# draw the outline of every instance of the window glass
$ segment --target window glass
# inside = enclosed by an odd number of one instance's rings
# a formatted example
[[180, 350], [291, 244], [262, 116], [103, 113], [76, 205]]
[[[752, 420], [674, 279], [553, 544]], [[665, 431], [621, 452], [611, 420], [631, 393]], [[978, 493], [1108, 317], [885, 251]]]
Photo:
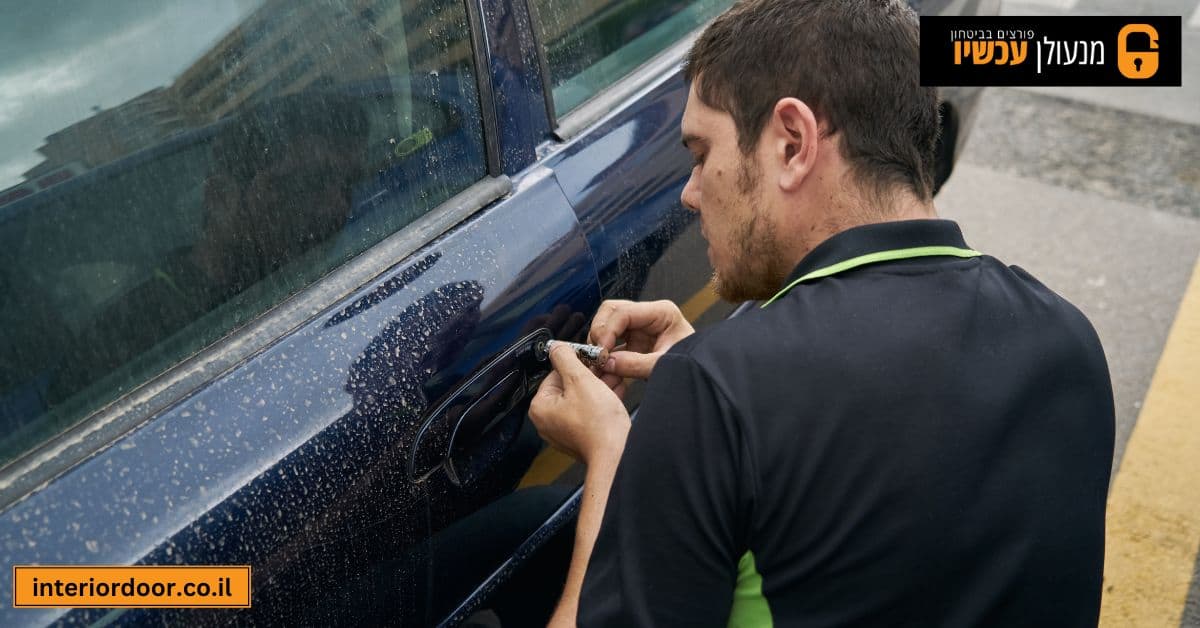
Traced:
[[550, 75], [554, 107], [558, 115], [565, 114], [690, 32], [700, 27], [732, 4], [732, 0], [531, 0]]
[[459, 0], [204, 0], [46, 0], [34, 3], [6, 1], [0, 28], [0, 366], [0, 466], [259, 315], [484, 176], [486, 164], [465, 6]]

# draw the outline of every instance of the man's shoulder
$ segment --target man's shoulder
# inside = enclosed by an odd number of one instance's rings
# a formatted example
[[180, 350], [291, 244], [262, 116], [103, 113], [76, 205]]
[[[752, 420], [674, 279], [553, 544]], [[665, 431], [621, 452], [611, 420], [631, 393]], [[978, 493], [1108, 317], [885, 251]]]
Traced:
[[713, 323], [697, 330], [692, 334], [677, 343], [669, 350], [668, 355], [683, 357], [703, 363], [711, 361], [715, 357], [714, 352], [719, 353], [734, 350], [742, 351], [748, 344], [754, 341], [755, 335], [750, 333], [751, 327], [745, 323], [754, 318], [758, 312], [756, 308], [747, 310], [736, 316]]
[[[950, 282], [935, 281], [914, 290], [901, 273], [889, 278], [896, 283], [882, 293], [877, 285], [859, 295], [847, 290], [855, 281], [819, 283], [791, 292], [767, 308], [751, 307], [736, 316], [705, 327], [674, 346], [668, 355], [686, 356], [709, 374], [739, 370], [762, 371], [759, 375], [771, 376], [781, 369], [793, 372], [810, 366], [828, 369], [859, 364], [865, 356], [873, 359], [881, 352], [908, 347], [909, 339], [901, 331], [907, 329], [940, 337], [963, 337], [962, 331], [952, 334], [951, 329], [970, 331], [986, 327], [998, 333], [1022, 333], [1030, 343], [1058, 335], [1057, 349], [1080, 351], [1092, 359], [1103, 356], [1096, 330], [1079, 308], [1021, 268], [986, 255], [975, 268], [982, 272], [962, 275]], [[955, 321], [954, 313], [968, 317]]]
[[[1011, 284], [1004, 289], [995, 291], [996, 298], [1004, 298], [1019, 306], [1023, 306], [1023, 310], [1045, 318], [1059, 321], [1063, 325], [1074, 328], [1091, 336], [1095, 336], [1095, 331], [1089, 319], [1077, 306], [1065, 297], [1048, 286], [1027, 270], [1017, 265], [1010, 265], [994, 258], [987, 258], [991, 263], [990, 270], [998, 276], [1002, 276]], [[1020, 292], [1013, 290], [1013, 286], [1019, 287]]]
[[1034, 311], [1043, 323], [1038, 330], [1042, 335], [1055, 339], [1054, 345], [1061, 350], [1073, 349], [1077, 358], [1091, 362], [1106, 369], [1106, 361], [1099, 336], [1089, 318], [1072, 302], [1047, 286], [1023, 268], [1013, 265], [1005, 268], [1026, 287], [1030, 296], [1028, 309]]
[[[732, 371], [747, 371], [778, 363], [782, 360], [795, 369], [814, 359], [821, 353], [819, 345], [824, 344], [806, 325], [798, 323], [792, 313], [779, 309], [753, 307], [739, 314], [703, 328], [673, 346], [666, 356], [689, 360], [711, 377]], [[797, 349], [805, 345], [810, 350], [802, 352]]]

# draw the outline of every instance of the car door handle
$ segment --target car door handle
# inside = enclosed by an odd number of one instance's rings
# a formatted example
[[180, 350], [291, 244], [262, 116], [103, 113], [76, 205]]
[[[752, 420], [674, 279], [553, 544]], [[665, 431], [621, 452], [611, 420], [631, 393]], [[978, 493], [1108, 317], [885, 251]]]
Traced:
[[444, 465], [455, 484], [466, 484], [502, 455], [523, 424], [528, 402], [550, 368], [550, 364], [536, 346], [552, 338], [550, 331], [542, 328], [520, 339], [486, 364], [453, 392], [429, 414], [415, 442], [409, 464], [410, 478], [419, 482]]

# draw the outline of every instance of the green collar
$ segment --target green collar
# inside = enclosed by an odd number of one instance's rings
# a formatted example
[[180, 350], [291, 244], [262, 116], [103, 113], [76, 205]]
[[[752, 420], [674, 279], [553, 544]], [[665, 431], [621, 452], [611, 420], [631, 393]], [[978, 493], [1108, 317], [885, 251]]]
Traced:
[[764, 308], [783, 296], [795, 286], [806, 281], [829, 276], [862, 266], [881, 262], [922, 257], [948, 256], [967, 258], [982, 256], [980, 252], [970, 249], [951, 246], [923, 246], [903, 249], [884, 250], [862, 255], [811, 271], [788, 284], [760, 307]]

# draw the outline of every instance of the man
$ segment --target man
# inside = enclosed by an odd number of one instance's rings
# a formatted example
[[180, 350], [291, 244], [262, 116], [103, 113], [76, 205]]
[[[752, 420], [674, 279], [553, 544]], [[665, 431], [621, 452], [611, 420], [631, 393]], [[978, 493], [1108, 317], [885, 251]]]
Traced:
[[[930, 176], [938, 126], [936, 94], [918, 83], [918, 20], [901, 0], [744, 0], [715, 20], [696, 41], [684, 70], [691, 89], [682, 124], [683, 140], [696, 162], [681, 201], [699, 213], [718, 292], [728, 300], [761, 299], [764, 305], [696, 334], [671, 303], [605, 302], [592, 322], [590, 341], [616, 350], [598, 378], [565, 350], [551, 354], [555, 369], [535, 397], [530, 414], [543, 437], [588, 465], [574, 555], [554, 625], [613, 626], [1094, 625], [1098, 615], [1103, 555], [1104, 507], [1112, 458], [1114, 413], [1105, 357], [1091, 325], [1076, 309], [1025, 272], [968, 249], [956, 224], [936, 219]], [[650, 378], [637, 421], [632, 427], [619, 397], [622, 377]]]

